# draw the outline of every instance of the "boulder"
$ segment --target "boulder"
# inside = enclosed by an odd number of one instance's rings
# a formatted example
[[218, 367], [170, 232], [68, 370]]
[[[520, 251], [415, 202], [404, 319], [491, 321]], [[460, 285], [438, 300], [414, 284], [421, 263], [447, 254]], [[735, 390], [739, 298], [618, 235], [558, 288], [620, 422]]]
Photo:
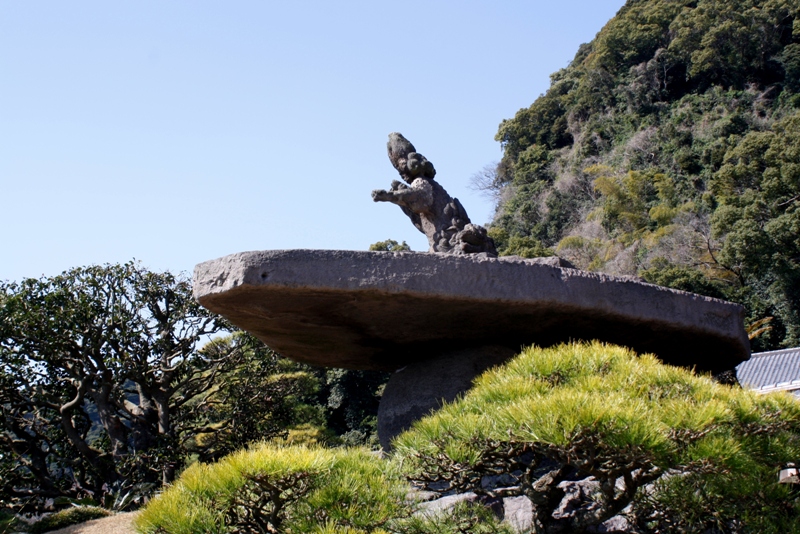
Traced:
[[504, 522], [510, 525], [514, 532], [525, 533], [531, 531], [533, 527], [533, 507], [531, 501], [525, 496], [516, 496], [514, 497], [507, 497], [503, 499], [503, 510]]
[[438, 409], [446, 402], [451, 402], [471, 387], [474, 378], [490, 367], [501, 364], [515, 355], [515, 351], [501, 346], [479, 346], [451, 352], [422, 361], [411, 363], [396, 371], [391, 377], [385, 388], [379, 407], [377, 428], [380, 443], [385, 451], [391, 450], [391, 439], [410, 427], [412, 423]]
[[529, 344], [545, 346], [573, 340], [600, 340], [655, 354], [665, 362], [715, 373], [731, 369], [749, 356], [749, 342], [743, 326], [743, 309], [739, 305], [644, 283], [638, 280], [576, 270], [558, 258], [525, 259], [517, 257], [493, 257], [487, 254], [458, 255], [433, 253], [289, 250], [239, 253], [197, 265], [194, 274], [194, 295], [202, 305], [251, 333], [284, 356], [317, 366], [395, 371], [388, 383], [378, 413], [378, 434], [384, 450], [390, 450], [392, 439], [419, 419], [469, 389], [474, 378], [489, 366], [501, 364]]
[[663, 362], [715, 373], [731, 369], [749, 357], [749, 342], [743, 326], [743, 307], [732, 303], [644, 283], [639, 280], [571, 269], [556, 259], [495, 258], [485, 254], [457, 255], [425, 253], [312, 250], [281, 250], [238, 253], [197, 265], [194, 272], [194, 293], [199, 303], [253, 334], [284, 356], [315, 365], [356, 369], [392, 370], [462, 350], [484, 347], [503, 347], [512, 353], [529, 344], [547, 346], [566, 341], [596, 339], [656, 354]]
[[419, 503], [415, 516], [431, 518], [439, 515], [449, 513], [458, 503], [465, 502], [474, 502], [479, 498], [474, 492], [466, 492], [468, 493], [457, 494], [446, 496], [430, 501]]

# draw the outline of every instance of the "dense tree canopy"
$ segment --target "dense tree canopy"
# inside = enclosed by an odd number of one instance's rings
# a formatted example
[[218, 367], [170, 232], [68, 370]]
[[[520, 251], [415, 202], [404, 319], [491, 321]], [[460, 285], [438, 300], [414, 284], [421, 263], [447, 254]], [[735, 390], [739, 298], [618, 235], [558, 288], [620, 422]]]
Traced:
[[0, 283], [0, 507], [31, 513], [78, 501], [125, 508], [173, 479], [176, 473], [196, 460], [211, 461], [258, 441], [279, 437], [330, 444], [375, 444], [376, 408], [387, 373], [316, 369], [280, 357], [258, 340], [242, 332], [231, 333], [231, 326], [196, 303], [186, 277], [151, 272], [134, 263], [75, 268], [55, 277]]
[[2, 479], [2, 500], [29, 499], [34, 501], [61, 496], [101, 498], [114, 484], [170, 480], [180, 460], [178, 453], [180, 438], [176, 420], [188, 401], [207, 388], [221, 370], [227, 354], [211, 358], [197, 349], [205, 337], [226, 330], [226, 325], [200, 308], [192, 299], [188, 281], [168, 274], [151, 273], [132, 263], [73, 269], [53, 278], [31, 279], [0, 285], [0, 446], [6, 464]]
[[800, 237], [798, 230], [800, 142], [800, 21], [800, 3], [787, 0], [630, 0], [590, 43], [581, 46], [570, 66], [552, 75], [550, 89], [530, 106], [501, 124], [497, 135], [505, 154], [488, 183], [500, 200], [491, 233], [503, 253], [533, 256], [556, 252], [582, 268], [640, 276], [649, 281], [745, 303], [749, 322], [773, 315], [772, 331], [755, 341], [757, 349], [800, 344]]
[[375, 416], [386, 373], [316, 369], [284, 359], [249, 334], [232, 332], [229, 325], [194, 302], [187, 278], [149, 271], [134, 263], [76, 268], [54, 277], [0, 284], [0, 504], [33, 511], [56, 498], [89, 499], [101, 503], [133, 488], [154, 490], [193, 460], [212, 461], [256, 441], [291, 435], [302, 440], [304, 435], [330, 443], [375, 443]]

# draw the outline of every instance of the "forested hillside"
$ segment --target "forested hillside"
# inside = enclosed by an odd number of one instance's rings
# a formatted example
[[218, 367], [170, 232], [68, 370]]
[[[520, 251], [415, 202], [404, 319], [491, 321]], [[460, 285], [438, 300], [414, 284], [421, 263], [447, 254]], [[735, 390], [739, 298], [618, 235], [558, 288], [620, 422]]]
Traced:
[[630, 0], [590, 43], [581, 46], [570, 65], [551, 75], [550, 89], [511, 119], [502, 121], [496, 137], [505, 153], [497, 168], [481, 176], [481, 185], [497, 195], [498, 207], [490, 232], [504, 254], [532, 256], [556, 253], [584, 269], [639, 276], [650, 282], [741, 302], [747, 307], [747, 323], [773, 316], [772, 329], [754, 341], [754, 350], [800, 345], [800, 27], [799, 0]]

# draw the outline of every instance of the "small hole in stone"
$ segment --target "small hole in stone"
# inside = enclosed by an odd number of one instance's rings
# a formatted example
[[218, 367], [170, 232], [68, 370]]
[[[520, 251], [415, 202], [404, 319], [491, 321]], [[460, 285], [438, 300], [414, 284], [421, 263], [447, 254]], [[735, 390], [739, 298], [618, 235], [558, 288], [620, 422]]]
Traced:
[[264, 272], [262, 273], [261, 274], [261, 278], [264, 279], [268, 278], [269, 274], [268, 272]]

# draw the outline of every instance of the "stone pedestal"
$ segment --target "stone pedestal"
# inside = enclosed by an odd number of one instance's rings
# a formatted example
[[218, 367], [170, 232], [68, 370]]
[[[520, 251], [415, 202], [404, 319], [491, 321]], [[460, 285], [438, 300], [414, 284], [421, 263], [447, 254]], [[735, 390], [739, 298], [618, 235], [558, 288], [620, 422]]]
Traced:
[[453, 401], [470, 388], [475, 378], [488, 368], [502, 364], [518, 352], [502, 346], [487, 346], [457, 350], [431, 359], [409, 364], [395, 371], [386, 386], [378, 412], [378, 431], [380, 442], [384, 450], [390, 450], [390, 443], [393, 438], [410, 427], [412, 423], [441, 407], [444, 403]]
[[728, 302], [644, 283], [638, 280], [576, 270], [556, 258], [521, 259], [516, 257], [496, 258], [485, 254], [455, 255], [405, 252], [371, 252], [312, 250], [242, 252], [195, 266], [194, 295], [203, 306], [226, 317], [233, 324], [253, 334], [280, 354], [298, 361], [328, 367], [398, 371], [387, 388], [379, 422], [381, 441], [385, 443], [416, 419], [467, 389], [477, 373], [530, 345], [549, 346], [566, 341], [599, 340], [654, 354], [666, 363], [716, 373], [733, 369], [749, 356], [749, 342], [743, 326], [743, 307]]

